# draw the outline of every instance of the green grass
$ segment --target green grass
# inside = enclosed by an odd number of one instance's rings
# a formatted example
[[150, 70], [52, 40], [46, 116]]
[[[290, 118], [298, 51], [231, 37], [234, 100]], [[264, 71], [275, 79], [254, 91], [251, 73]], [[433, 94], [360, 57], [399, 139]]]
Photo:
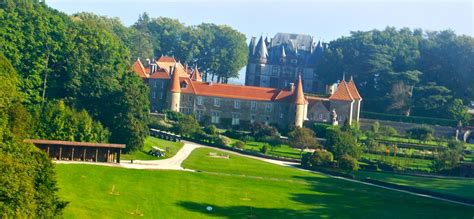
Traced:
[[[270, 155], [281, 157], [291, 158], [296, 159], [300, 159], [300, 151], [285, 144], [282, 144], [275, 147], [272, 147], [273, 150], [268, 151], [267, 154]], [[251, 142], [246, 142], [244, 148], [242, 149], [255, 151], [260, 152], [261, 147], [267, 143], [263, 142], [258, 142], [255, 141]], [[232, 139], [231, 137], [231, 141], [230, 146], [232, 146], [239, 140], [235, 139]]]
[[[160, 171], [134, 170], [90, 165], [57, 165], [56, 170], [58, 175], [59, 193], [61, 198], [70, 202], [64, 213], [64, 218], [128, 218], [137, 217], [134, 213], [139, 213], [139, 217], [148, 218], [314, 218], [322, 217], [327, 218], [473, 218], [474, 208], [444, 202], [335, 179], [290, 168], [283, 167], [233, 155], [229, 159], [208, 157], [209, 149], [198, 149], [185, 161], [185, 166], [208, 172]], [[204, 209], [208, 206], [213, 206], [213, 211], [209, 212]]]
[[402, 157], [398, 157], [381, 155], [365, 153], [361, 155], [363, 156], [361, 157], [371, 160], [380, 160], [388, 162], [396, 163], [405, 167], [413, 169], [416, 169], [429, 172], [431, 170], [430, 166], [432, 161], [431, 160], [421, 159]]
[[402, 185], [410, 186], [423, 189], [449, 194], [472, 199], [474, 200], [474, 179], [454, 178], [437, 178], [416, 176], [412, 176], [396, 174], [385, 173], [379, 172], [369, 172], [361, 171], [356, 173], [356, 177], [370, 177], [370, 178]]
[[[171, 157], [175, 155], [184, 144], [181, 142], [177, 142], [169, 141], [149, 136], [145, 140], [143, 149], [132, 152], [128, 154], [122, 154], [121, 160], [152, 160], [163, 159]], [[167, 150], [167, 152], [165, 152], [165, 156], [160, 158], [153, 156], [152, 156], [147, 153], [151, 150], [152, 146], [156, 146], [164, 150]]]

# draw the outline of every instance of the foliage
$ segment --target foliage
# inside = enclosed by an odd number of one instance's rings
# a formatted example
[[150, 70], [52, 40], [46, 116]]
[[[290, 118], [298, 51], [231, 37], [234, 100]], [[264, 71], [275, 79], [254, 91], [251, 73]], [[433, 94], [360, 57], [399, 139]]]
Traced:
[[385, 125], [380, 127], [379, 132], [381, 135], [388, 136], [396, 136], [398, 133], [396, 129], [391, 126]]
[[360, 168], [359, 167], [357, 159], [347, 154], [345, 154], [339, 159], [338, 160], [338, 167], [343, 170], [353, 172], [351, 171], [356, 171]]
[[447, 126], [456, 127], [457, 123], [455, 120], [448, 119], [434, 118], [429, 117], [411, 116], [404, 116], [392, 114], [388, 114], [371, 112], [362, 111], [360, 116], [363, 118], [382, 120], [386, 120], [398, 122], [415, 123], [422, 124]]
[[172, 129], [173, 127], [173, 125], [165, 121], [163, 118], [155, 116], [150, 116], [150, 122], [148, 125], [149, 128], [161, 130], [168, 131]]
[[460, 122], [461, 126], [463, 124], [469, 124], [470, 120], [471, 120], [471, 116], [468, 112], [468, 107], [464, 105], [463, 100], [461, 99], [455, 99], [448, 108], [448, 111], [452, 119], [456, 120], [456, 121]]
[[279, 134], [276, 128], [271, 126], [269, 126], [259, 122], [256, 122], [252, 124], [250, 128], [250, 135], [256, 139], [257, 140], [259, 140], [266, 137], [279, 137]]
[[330, 166], [333, 162], [334, 158], [332, 153], [328, 151], [324, 150], [315, 150], [311, 155], [309, 159], [310, 164], [313, 166]]
[[446, 149], [448, 150], [439, 151], [435, 158], [432, 162], [432, 168], [434, 172], [448, 171], [458, 167], [462, 152], [458, 150], [454, 149]]
[[375, 121], [371, 126], [371, 131], [374, 133], [378, 134], [380, 129], [380, 123], [377, 121]]
[[207, 126], [202, 130], [206, 133], [210, 135], [217, 135], [219, 133], [217, 127], [214, 125], [210, 125], [208, 126]]
[[327, 133], [325, 146], [327, 150], [331, 152], [336, 160], [338, 160], [347, 154], [356, 159], [360, 157], [361, 152], [361, 148], [357, 144], [355, 137], [349, 133], [341, 131], [337, 129], [330, 129]]
[[434, 131], [431, 127], [424, 125], [420, 125], [422, 126], [417, 126], [413, 128], [407, 130], [407, 133], [410, 137], [418, 139], [422, 141], [427, 141], [433, 138], [433, 135]]
[[474, 63], [474, 37], [457, 34], [450, 30], [435, 32], [424, 31], [420, 29], [411, 30], [407, 28], [397, 29], [393, 27], [388, 27], [383, 30], [353, 31], [350, 36], [340, 38], [330, 42], [318, 67], [319, 67], [324, 84], [332, 83], [341, 78], [341, 72], [346, 72], [352, 75], [364, 100], [365, 110], [382, 113], [386, 113], [406, 116], [413, 115], [448, 119], [451, 116], [447, 112], [448, 106], [453, 98], [458, 98], [468, 101], [474, 99], [474, 67], [470, 63]]
[[243, 149], [245, 145], [245, 143], [241, 141], [236, 141], [234, 145], [234, 147], [235, 147], [239, 149]]
[[261, 153], [266, 154], [267, 154], [270, 149], [271, 151], [271, 146], [269, 144], [265, 144], [261, 147], [260, 151]]
[[184, 115], [183, 117], [179, 118], [176, 126], [176, 130], [175, 130], [178, 134], [186, 136], [191, 136], [195, 133], [201, 131], [199, 124], [193, 115]]
[[221, 146], [226, 146], [230, 144], [231, 143], [231, 139], [225, 136], [219, 135], [216, 140], [215, 143], [216, 145]]
[[296, 127], [293, 131], [289, 133], [289, 143], [291, 147], [300, 149], [301, 153], [306, 149], [319, 147], [319, 144], [316, 139], [314, 133], [311, 129], [305, 128]]
[[325, 137], [327, 128], [331, 126], [331, 125], [323, 123], [313, 123], [312, 126], [310, 126], [314, 132], [316, 136], [320, 138], [324, 138]]
[[37, 136], [42, 139], [46, 139], [70, 141], [91, 142], [107, 142], [110, 135], [109, 131], [103, 127], [101, 123], [93, 121], [92, 119], [85, 110], [78, 112], [66, 106], [63, 101], [58, 101], [56, 102], [52, 101], [40, 108], [35, 114], [34, 122], [35, 126], [35, 132]]

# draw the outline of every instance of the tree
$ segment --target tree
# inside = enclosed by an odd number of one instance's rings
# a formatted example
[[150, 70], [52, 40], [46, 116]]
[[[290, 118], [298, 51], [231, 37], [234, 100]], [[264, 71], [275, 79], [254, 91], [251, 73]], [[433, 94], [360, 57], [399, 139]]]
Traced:
[[181, 135], [187, 136], [191, 136], [195, 133], [201, 130], [199, 124], [193, 115], [185, 115], [185, 116], [179, 119], [177, 124], [176, 127], [176, 131]]
[[455, 149], [448, 148], [448, 149], [440, 151], [438, 153], [433, 161], [431, 166], [432, 168], [435, 172], [448, 171], [458, 167], [460, 159], [462, 155], [462, 151]]
[[256, 122], [252, 124], [250, 128], [250, 135], [256, 139], [257, 140], [262, 140], [266, 138], [268, 139], [270, 138], [274, 138], [279, 137], [279, 135], [278, 131], [275, 127], [269, 126], [259, 122]]
[[346, 154], [357, 159], [360, 157], [361, 152], [361, 148], [357, 144], [355, 137], [349, 133], [340, 131], [339, 129], [331, 129], [327, 131], [326, 142], [325, 144], [328, 151], [332, 152], [332, 153], [337, 161]]
[[313, 131], [307, 128], [294, 127], [296, 128], [293, 131], [289, 133], [289, 143], [291, 147], [300, 149], [301, 156], [305, 149], [314, 148], [320, 147], [319, 146], [319, 144], [316, 139]]
[[243, 149], [245, 145], [245, 143], [241, 141], [237, 141], [236, 143], [235, 141], [234, 147], [235, 147], [239, 149]]
[[470, 120], [471, 120], [471, 116], [468, 112], [468, 107], [464, 105], [462, 99], [454, 99], [454, 100], [451, 104], [448, 109], [449, 115], [450, 113], [451, 118], [461, 123], [462, 124], [469, 124]]

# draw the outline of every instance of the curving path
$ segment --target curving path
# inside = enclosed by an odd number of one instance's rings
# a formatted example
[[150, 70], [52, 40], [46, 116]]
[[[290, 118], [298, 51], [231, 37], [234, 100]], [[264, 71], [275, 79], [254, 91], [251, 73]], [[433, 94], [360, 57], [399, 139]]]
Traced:
[[134, 160], [132, 164], [130, 161], [123, 160], [120, 164], [108, 163], [81, 162], [77, 161], [54, 161], [55, 163], [66, 164], [86, 164], [97, 165], [135, 169], [165, 170], [195, 171], [190, 169], [186, 169], [181, 166], [182, 162], [191, 154], [194, 149], [199, 148], [209, 148], [215, 150], [221, 151], [226, 153], [259, 160], [277, 165], [291, 167], [303, 171], [317, 173], [329, 177], [352, 182], [381, 188], [389, 190], [401, 192], [423, 197], [469, 206], [473, 207], [474, 205], [470, 204], [433, 196], [416, 193], [412, 192], [378, 185], [353, 179], [350, 179], [342, 177], [325, 174], [320, 172], [302, 169], [297, 167], [298, 163], [275, 160], [242, 154], [232, 151], [203, 145], [196, 143], [187, 141], [183, 141], [184, 145], [176, 154], [176, 155], [170, 158], [161, 160], [150, 160], [146, 161], [142, 160]]

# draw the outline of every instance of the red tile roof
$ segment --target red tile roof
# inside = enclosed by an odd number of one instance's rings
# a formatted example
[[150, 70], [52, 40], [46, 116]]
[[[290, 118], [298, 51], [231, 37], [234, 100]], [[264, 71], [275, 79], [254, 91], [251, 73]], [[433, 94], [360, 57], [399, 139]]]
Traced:
[[343, 80], [344, 81], [340, 82], [336, 90], [329, 98], [331, 100], [349, 101], [353, 101], [354, 99], [352, 96], [350, 91], [349, 91], [347, 83]]
[[166, 63], [164, 62], [172, 63], [174, 63], [172, 64], [176, 63], [176, 60], [172, 57], [165, 56], [161, 56], [156, 62], [158, 63], [161, 62]]
[[356, 100], [360, 100], [363, 98], [360, 95], [354, 82], [351, 77], [351, 79], [348, 84], [348, 88], [350, 92], [352, 97], [354, 97], [352, 98]]
[[299, 75], [298, 80], [296, 87], [296, 91], [295, 96], [294, 103], [298, 105], [304, 105], [306, 102], [305, 97], [303, 91], [303, 87], [301, 77], [301, 75]]
[[150, 74], [150, 78], [155, 79], [168, 79], [170, 78], [170, 74], [165, 70], [163, 69], [159, 69], [151, 75]]
[[170, 91], [173, 92], [177, 93], [181, 92], [180, 83], [180, 77], [178, 72], [178, 68], [175, 66], [170, 87]]
[[292, 101], [293, 92], [288, 90], [282, 90], [273, 88], [269, 88], [249, 86], [232, 85], [228, 84], [213, 83], [213, 84], [205, 82], [192, 81], [188, 78], [183, 78], [183, 77], [179, 80], [185, 81], [189, 84], [186, 88], [182, 88], [181, 91], [183, 93], [193, 94], [201, 96], [209, 96], [227, 98], [240, 99], [244, 100], [267, 101]]
[[144, 67], [140, 60], [141, 59], [137, 59], [132, 66], [132, 70], [140, 77], [143, 78], [148, 78], [148, 76], [147, 72]]
[[197, 66], [196, 66], [191, 76], [191, 80], [196, 81], [202, 81], [202, 78], [200, 72], [198, 70]]

